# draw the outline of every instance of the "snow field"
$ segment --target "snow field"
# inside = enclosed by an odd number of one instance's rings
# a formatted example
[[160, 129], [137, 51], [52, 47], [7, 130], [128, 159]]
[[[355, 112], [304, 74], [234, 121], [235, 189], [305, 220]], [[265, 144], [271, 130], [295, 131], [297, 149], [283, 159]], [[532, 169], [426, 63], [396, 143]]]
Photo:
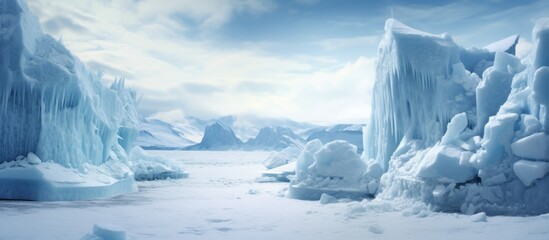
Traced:
[[257, 181], [260, 174], [265, 168], [261, 162], [270, 153], [264, 152], [199, 152], [177, 151], [149, 151], [149, 153], [182, 162], [190, 173], [187, 179], [139, 182], [139, 191], [108, 199], [64, 202], [0, 201], [0, 239], [78, 239], [97, 234], [94, 225], [107, 231], [125, 232], [126, 239], [275, 239], [455, 239], [546, 239], [549, 233], [546, 227], [549, 215], [525, 217], [487, 216], [484, 222], [464, 214], [433, 212], [423, 203], [408, 199], [351, 201], [347, 199], [331, 200], [326, 202], [297, 200], [288, 198], [288, 184], [275, 182], [262, 183]]

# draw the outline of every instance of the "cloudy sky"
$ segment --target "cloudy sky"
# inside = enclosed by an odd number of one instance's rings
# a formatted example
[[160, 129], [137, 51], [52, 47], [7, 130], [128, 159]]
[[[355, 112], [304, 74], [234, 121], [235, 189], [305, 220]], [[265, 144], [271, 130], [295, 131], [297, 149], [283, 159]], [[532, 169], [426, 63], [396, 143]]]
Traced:
[[186, 114], [206, 118], [229, 114], [253, 114], [273, 117], [288, 117], [296, 120], [322, 122], [363, 121], [368, 118], [370, 110], [370, 89], [375, 77], [374, 69], [377, 47], [383, 33], [384, 21], [391, 16], [413, 27], [432, 33], [449, 33], [457, 43], [465, 47], [482, 47], [492, 42], [516, 33], [521, 34], [519, 54], [526, 54], [530, 44], [533, 19], [545, 16], [549, 13], [549, 0], [527, 0], [451, 1], [447, 0], [413, 1], [382, 0], [378, 1], [359, 0], [353, 1], [319, 0], [80, 0], [28, 0], [28, 4], [38, 16], [45, 32], [61, 40], [69, 49], [91, 68], [106, 72], [105, 81], [109, 82], [115, 77], [125, 77], [128, 84], [143, 94], [139, 109], [143, 116], [178, 109]]

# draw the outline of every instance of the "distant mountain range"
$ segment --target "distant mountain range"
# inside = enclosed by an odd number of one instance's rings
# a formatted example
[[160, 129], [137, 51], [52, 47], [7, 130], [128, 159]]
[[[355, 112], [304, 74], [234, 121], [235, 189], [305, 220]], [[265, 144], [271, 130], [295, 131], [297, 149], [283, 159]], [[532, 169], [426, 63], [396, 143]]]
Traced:
[[302, 148], [307, 141], [314, 139], [319, 139], [324, 143], [339, 139], [346, 140], [356, 145], [362, 152], [362, 125], [342, 124], [328, 127], [294, 121], [286, 119], [262, 118], [248, 115], [240, 116], [230, 115], [214, 119], [204, 120], [190, 116], [185, 116], [179, 119], [161, 119], [151, 118], [143, 119], [141, 123], [141, 129], [136, 143], [145, 149], [166, 150], [279, 150], [289, 147], [295, 147]]

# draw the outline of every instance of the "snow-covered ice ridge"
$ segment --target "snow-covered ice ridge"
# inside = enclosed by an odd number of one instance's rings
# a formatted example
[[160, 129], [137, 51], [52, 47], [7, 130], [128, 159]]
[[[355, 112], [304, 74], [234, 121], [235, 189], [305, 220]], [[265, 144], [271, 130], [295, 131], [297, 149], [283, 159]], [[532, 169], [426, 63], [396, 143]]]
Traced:
[[57, 200], [70, 200], [107, 197], [137, 190], [132, 169], [140, 169], [145, 156], [138, 151], [133, 151], [140, 162], [132, 162], [132, 149], [138, 133], [138, 118], [135, 92], [124, 87], [124, 80], [115, 81], [110, 88], [102, 84], [100, 74], [92, 73], [58, 41], [43, 33], [36, 17], [32, 15], [24, 1], [16, 0], [0, 0], [0, 7], [0, 195], [0, 199]]
[[[522, 60], [513, 55], [518, 36], [513, 36], [483, 49], [464, 49], [458, 46], [448, 34], [435, 35], [413, 29], [393, 19], [386, 20], [385, 35], [380, 44], [375, 83], [372, 98], [372, 115], [364, 134], [364, 147], [363, 160], [368, 163], [368, 169], [384, 169], [382, 177], [373, 176], [372, 182], [380, 181], [376, 198], [409, 197], [419, 199], [445, 211], [460, 211], [466, 213], [485, 212], [489, 214], [537, 214], [549, 212], [549, 135], [549, 18], [537, 20], [533, 32], [534, 47], [529, 56]], [[477, 73], [482, 70], [482, 80]]]

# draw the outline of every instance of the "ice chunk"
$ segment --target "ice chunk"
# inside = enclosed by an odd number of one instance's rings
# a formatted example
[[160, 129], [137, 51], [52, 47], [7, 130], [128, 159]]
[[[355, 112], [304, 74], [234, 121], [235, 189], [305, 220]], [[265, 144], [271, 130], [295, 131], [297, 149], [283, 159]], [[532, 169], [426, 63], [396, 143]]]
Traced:
[[[543, 66], [536, 70], [534, 77], [533, 92], [534, 90], [534, 99], [545, 108], [545, 112], [544, 129], [547, 134], [549, 134], [549, 67]], [[549, 30], [547, 34], [549, 36]], [[549, 45], [549, 39], [547, 44]]]
[[485, 212], [480, 212], [470, 216], [471, 221], [474, 222], [487, 222], [487, 216]]
[[540, 131], [542, 129], [540, 121], [535, 117], [531, 115], [525, 114], [521, 114], [520, 129], [520, 130], [516, 132], [516, 137], [520, 138], [531, 135], [535, 133]]
[[447, 191], [445, 186], [441, 184], [440, 184], [436, 186], [432, 192], [433, 196], [433, 197], [438, 198], [442, 197]]
[[513, 170], [515, 174], [522, 182], [526, 187], [531, 187], [534, 181], [543, 177], [549, 172], [549, 163], [545, 162], [540, 162], [523, 160], [519, 160], [513, 164]]
[[298, 157], [302, 150], [301, 148], [297, 147], [288, 147], [280, 151], [273, 152], [262, 161], [265, 166], [269, 169], [275, 168], [280, 166], [285, 165], [291, 162], [296, 161]]
[[502, 72], [506, 72], [512, 74], [514, 74], [524, 69], [519, 58], [518, 58], [513, 55], [503, 52], [497, 52], [495, 55], [494, 66], [494, 70], [497, 71]]
[[133, 161], [130, 163], [133, 167], [132, 169], [134, 173], [135, 180], [142, 181], [147, 180], [172, 179], [184, 178], [188, 177], [188, 173], [184, 169], [181, 163], [176, 162], [172, 160], [167, 159], [160, 156], [155, 156], [147, 154], [142, 148], [137, 146], [132, 149], [130, 153], [130, 157]]
[[295, 161], [284, 165], [262, 172], [262, 177], [267, 178], [274, 178], [275, 181], [289, 182], [290, 180], [289, 176], [290, 177], [291, 175], [295, 175], [296, 163]]
[[535, 160], [542, 160], [549, 161], [549, 135], [542, 132], [540, 132], [521, 139], [511, 144], [512, 152], [517, 156], [523, 158]]
[[545, 17], [537, 20], [532, 35], [533, 35], [534, 47], [533, 51], [534, 55], [534, 59], [533, 68], [537, 69], [543, 66], [549, 66], [549, 18]]
[[468, 124], [466, 113], [461, 113], [454, 116], [448, 125], [446, 133], [444, 135], [441, 140], [441, 145], [456, 144], [461, 144], [460, 133], [465, 130]]
[[315, 162], [309, 167], [309, 171], [315, 172], [318, 176], [327, 177], [357, 178], [363, 173], [364, 173], [367, 167], [366, 163], [362, 161], [356, 150], [356, 146], [352, 145], [345, 141], [341, 140], [336, 140], [325, 145], [317, 152], [314, 155]]
[[290, 181], [289, 195], [293, 198], [309, 200], [318, 200], [324, 192], [337, 198], [344, 198], [359, 199], [369, 196], [368, 184], [371, 179], [363, 179], [363, 174], [367, 169], [367, 165], [356, 152], [356, 146], [342, 140], [338, 140], [328, 143], [323, 146], [319, 140], [313, 140], [307, 144], [298, 159], [296, 169], [297, 177]]
[[438, 182], [445, 183], [458, 183], [467, 181], [473, 179], [477, 173], [474, 168], [466, 166], [462, 166], [459, 164], [462, 151], [454, 147], [444, 146], [435, 146], [427, 152], [420, 164], [418, 169], [417, 176], [424, 178], [436, 179]]
[[40, 164], [42, 162], [40, 158], [33, 153], [31, 152], [29, 152], [26, 159], [27, 159], [28, 163], [30, 164], [37, 165], [35, 164]]
[[510, 54], [515, 55], [515, 49], [520, 37], [519, 34], [515, 34], [508, 37], [498, 41], [490, 44], [483, 48], [491, 52], [505, 52]]
[[489, 122], [485, 126], [485, 134], [481, 144], [481, 148], [476, 154], [471, 157], [470, 161], [472, 165], [480, 169], [487, 168], [499, 164], [504, 158], [509, 148], [510, 150], [510, 143], [514, 136], [514, 127], [518, 119], [518, 115], [514, 113], [508, 113], [504, 114], [499, 114], [491, 118]]
[[329, 195], [330, 194], [323, 193], [322, 194], [319, 201], [320, 203], [320, 204], [324, 205], [328, 204], [335, 203], [337, 202], [337, 198], [334, 197]]
[[511, 83], [514, 72], [510, 73], [508, 70], [508, 66], [513, 66], [514, 69], [519, 67], [515, 65], [520, 65], [520, 61], [515, 57], [506, 53], [498, 52], [496, 55], [494, 66], [487, 69], [483, 75], [483, 79], [478, 86], [476, 90], [477, 122], [477, 132], [482, 134], [486, 123], [488, 122], [489, 117], [495, 115], [506, 100], [511, 90]]
[[93, 227], [93, 232], [92, 234], [88, 234], [81, 239], [84, 240], [125, 240], [126, 238], [126, 232], [124, 231], [120, 228], [116, 226], [101, 224], [102, 225], [96, 224]]
[[308, 168], [313, 164], [315, 160], [313, 155], [321, 149], [323, 145], [321, 141], [319, 139], [315, 139], [313, 140], [308, 142], [303, 150], [298, 157], [297, 161], [296, 170], [297, 177], [299, 178], [304, 175], [308, 172]]

